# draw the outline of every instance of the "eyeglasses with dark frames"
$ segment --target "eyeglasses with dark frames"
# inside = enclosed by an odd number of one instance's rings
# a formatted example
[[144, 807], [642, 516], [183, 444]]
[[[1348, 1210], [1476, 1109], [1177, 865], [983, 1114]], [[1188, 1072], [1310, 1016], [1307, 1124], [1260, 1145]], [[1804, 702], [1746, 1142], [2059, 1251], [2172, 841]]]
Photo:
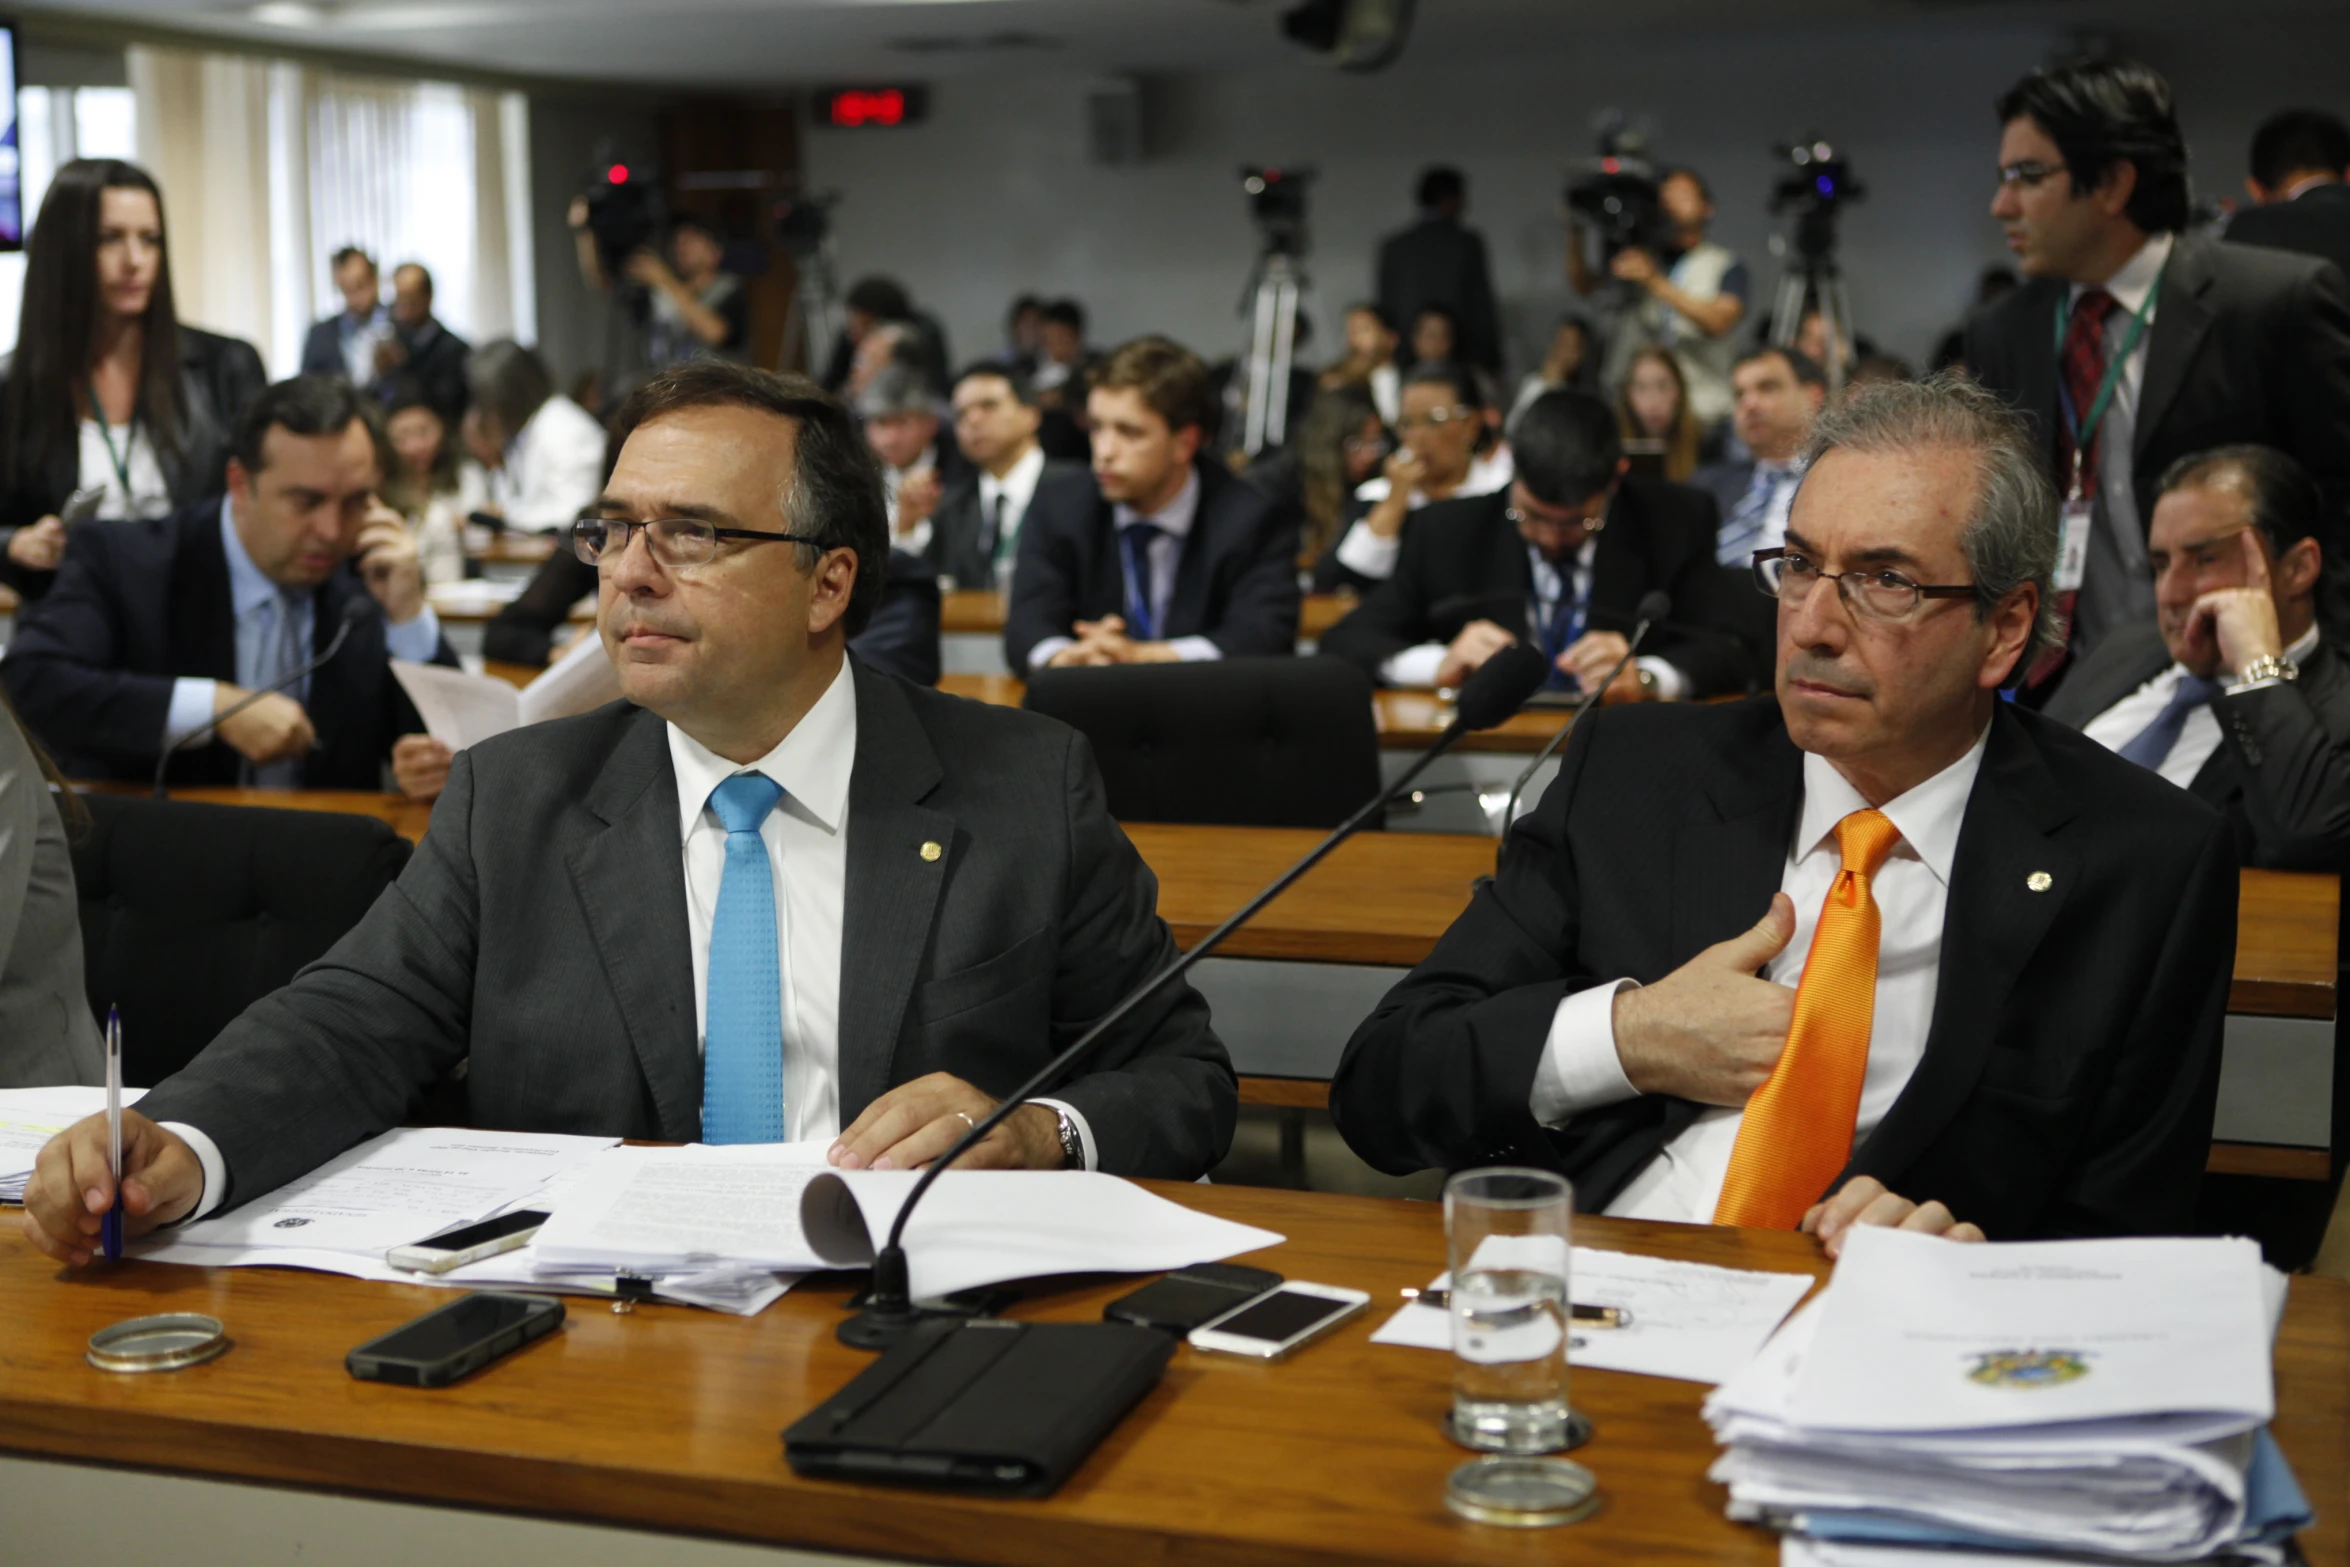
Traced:
[[2023, 160], [2001, 166], [1997, 173], [2002, 187], [2036, 188], [2050, 177], [2065, 170], [2065, 165], [2047, 163], [2035, 160]]
[[1899, 620], [1914, 612], [1923, 600], [1971, 598], [1977, 593], [1976, 585], [1924, 585], [1892, 570], [1828, 572], [1801, 552], [1782, 547], [1755, 551], [1751, 565], [1758, 587], [1766, 596], [1786, 602], [1802, 602], [1821, 579], [1832, 580], [1845, 604], [1862, 617], [1883, 621]]
[[644, 532], [652, 558], [666, 568], [696, 567], [714, 558], [720, 540], [751, 542], [788, 542], [822, 548], [822, 541], [804, 534], [720, 527], [694, 518], [657, 518], [640, 522], [591, 514], [579, 517], [570, 529], [574, 552], [583, 563], [599, 566], [620, 561], [635, 533]]

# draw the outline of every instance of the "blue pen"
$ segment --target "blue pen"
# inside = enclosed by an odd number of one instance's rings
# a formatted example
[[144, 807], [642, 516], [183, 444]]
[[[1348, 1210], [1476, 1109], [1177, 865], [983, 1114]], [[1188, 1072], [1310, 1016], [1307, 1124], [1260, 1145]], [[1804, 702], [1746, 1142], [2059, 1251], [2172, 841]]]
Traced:
[[105, 1045], [109, 1166], [113, 1184], [113, 1205], [103, 1218], [101, 1236], [104, 1255], [108, 1261], [119, 1261], [122, 1255], [123, 1175], [121, 1031], [118, 1007], [109, 1007]]

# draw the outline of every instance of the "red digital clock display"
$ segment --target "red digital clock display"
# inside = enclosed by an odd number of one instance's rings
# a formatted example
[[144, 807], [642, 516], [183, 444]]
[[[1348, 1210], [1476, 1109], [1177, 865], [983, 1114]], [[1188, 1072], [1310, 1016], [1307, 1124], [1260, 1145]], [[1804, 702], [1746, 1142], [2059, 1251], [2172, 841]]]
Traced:
[[926, 109], [926, 93], [921, 87], [887, 86], [834, 89], [821, 95], [818, 122], [836, 128], [896, 127], [920, 122]]

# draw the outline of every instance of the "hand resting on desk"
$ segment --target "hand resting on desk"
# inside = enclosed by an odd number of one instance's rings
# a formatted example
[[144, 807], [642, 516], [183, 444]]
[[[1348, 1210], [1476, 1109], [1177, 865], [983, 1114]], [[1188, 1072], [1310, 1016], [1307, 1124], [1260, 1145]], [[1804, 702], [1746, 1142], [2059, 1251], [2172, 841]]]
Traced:
[[[70, 1266], [90, 1263], [98, 1245], [102, 1217], [114, 1204], [113, 1180], [109, 1169], [107, 1121], [104, 1114], [89, 1116], [52, 1138], [40, 1151], [25, 1193], [24, 1233], [41, 1252]], [[124, 1234], [135, 1237], [186, 1215], [203, 1196], [204, 1174], [195, 1153], [178, 1137], [136, 1111], [126, 1110], [122, 1114]]]
[[[999, 1102], [948, 1072], [934, 1072], [882, 1094], [842, 1133], [829, 1152], [830, 1163], [842, 1169], [914, 1169], [943, 1155], [970, 1127], [995, 1109]], [[1048, 1108], [1029, 1104], [1010, 1117], [958, 1161], [956, 1169], [1059, 1169], [1064, 1167], [1056, 1114]]]

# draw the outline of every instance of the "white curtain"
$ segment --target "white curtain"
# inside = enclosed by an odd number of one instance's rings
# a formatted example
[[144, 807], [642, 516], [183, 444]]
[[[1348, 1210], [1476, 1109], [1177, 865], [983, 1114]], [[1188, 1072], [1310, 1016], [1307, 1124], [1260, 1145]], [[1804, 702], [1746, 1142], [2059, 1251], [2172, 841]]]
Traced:
[[328, 265], [334, 251], [353, 244], [373, 254], [386, 274], [403, 262], [420, 262], [434, 275], [436, 315], [475, 342], [506, 335], [534, 341], [536, 317], [530, 246], [526, 99], [442, 83], [353, 76], [290, 62], [137, 47], [128, 52], [143, 158], [164, 188], [170, 211], [174, 279], [183, 319], [254, 340], [275, 375], [294, 372], [308, 323], [341, 308]]

